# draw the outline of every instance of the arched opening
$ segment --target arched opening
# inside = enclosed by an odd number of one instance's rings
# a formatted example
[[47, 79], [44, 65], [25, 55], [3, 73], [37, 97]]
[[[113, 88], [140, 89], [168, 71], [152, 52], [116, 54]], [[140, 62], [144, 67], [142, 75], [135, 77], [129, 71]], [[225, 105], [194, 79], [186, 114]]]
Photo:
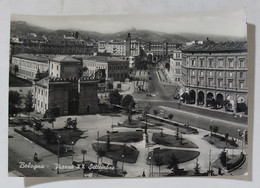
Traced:
[[224, 106], [226, 111], [233, 112], [234, 102], [234, 101], [230, 95], [229, 95], [225, 98], [227, 99], [223, 102], [223, 106]]
[[189, 93], [190, 97], [190, 104], [195, 104], [196, 94], [197, 93], [193, 90], [192, 89]]
[[200, 105], [204, 105], [204, 92], [200, 91], [198, 94], [198, 104]]
[[239, 112], [244, 112], [246, 115], [248, 112], [248, 108], [246, 103], [244, 102], [246, 102], [244, 98], [242, 96], [238, 96], [237, 99], [237, 107], [236, 111]]
[[206, 106], [212, 106], [212, 104], [214, 97], [213, 93], [209, 92], [207, 95], [206, 104]]
[[217, 94], [216, 98], [216, 102], [217, 108], [222, 108], [223, 106], [224, 98], [222, 94], [220, 93], [218, 94]]

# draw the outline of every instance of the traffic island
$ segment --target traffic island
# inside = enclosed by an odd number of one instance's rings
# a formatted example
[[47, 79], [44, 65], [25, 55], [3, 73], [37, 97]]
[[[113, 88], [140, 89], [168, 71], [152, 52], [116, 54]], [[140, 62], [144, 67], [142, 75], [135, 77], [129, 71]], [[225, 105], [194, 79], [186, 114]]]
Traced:
[[161, 156], [162, 158], [162, 165], [169, 165], [170, 159], [173, 154], [174, 154], [179, 164], [180, 163], [186, 162], [192, 160], [196, 158], [200, 155], [200, 153], [199, 151], [195, 151], [171, 149], [157, 149], [148, 153], [147, 164], [149, 165], [153, 164], [154, 165], [156, 164], [155, 159], [156, 161], [156, 156]]
[[[138, 131], [138, 130], [134, 132], [119, 132], [117, 131], [109, 133], [109, 137], [110, 141], [115, 142], [120, 142], [127, 143], [134, 142], [138, 142], [143, 140], [143, 136], [144, 132], [142, 130]], [[107, 141], [108, 137], [108, 135], [105, 135], [101, 137], [97, 140], [102, 141]]]
[[174, 147], [191, 148], [200, 148], [197, 145], [190, 141], [181, 137], [177, 137], [176, 135], [172, 135], [166, 134], [162, 132], [160, 133], [153, 133], [152, 140], [154, 142], [157, 144], [167, 146]]
[[235, 140], [233, 139], [227, 139], [223, 136], [217, 134], [214, 134], [210, 135], [205, 135], [202, 139], [208, 142], [213, 145], [214, 145], [218, 148], [225, 148], [232, 149], [236, 149], [238, 146]]
[[101, 150], [105, 151], [103, 155], [103, 156], [111, 159], [115, 161], [119, 161], [129, 163], [136, 163], [139, 153], [139, 151], [134, 148], [123, 145], [109, 144], [109, 149], [107, 143], [93, 143], [92, 145], [93, 149], [97, 152], [100, 150]]

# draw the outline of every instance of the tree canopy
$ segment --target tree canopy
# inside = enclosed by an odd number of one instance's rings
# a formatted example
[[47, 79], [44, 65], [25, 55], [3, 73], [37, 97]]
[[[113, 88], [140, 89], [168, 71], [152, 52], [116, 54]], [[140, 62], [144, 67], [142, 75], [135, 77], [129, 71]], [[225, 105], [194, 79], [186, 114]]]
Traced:
[[110, 104], [119, 105], [121, 105], [122, 97], [123, 96], [119, 94], [118, 90], [113, 90], [115, 91], [111, 91], [109, 94], [109, 100]]

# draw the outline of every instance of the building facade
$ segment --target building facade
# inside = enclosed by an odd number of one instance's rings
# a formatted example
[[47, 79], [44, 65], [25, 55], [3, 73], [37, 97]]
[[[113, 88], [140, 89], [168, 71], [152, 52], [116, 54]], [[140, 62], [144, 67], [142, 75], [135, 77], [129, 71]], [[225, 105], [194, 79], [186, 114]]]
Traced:
[[180, 84], [181, 82], [182, 75], [181, 70], [182, 58], [182, 54], [181, 50], [174, 50], [172, 58], [170, 58], [170, 64], [169, 73], [171, 77], [174, 82]]
[[248, 65], [247, 52], [247, 42], [232, 42], [216, 43], [207, 41], [205, 44], [197, 44], [187, 47], [182, 50], [182, 82], [190, 96], [190, 102], [199, 105], [212, 106], [214, 101], [219, 109], [228, 104], [230, 110], [236, 111], [238, 105], [245, 104], [247, 105], [248, 91], [248, 87], [247, 78], [248, 74], [247, 69]]
[[108, 42], [104, 41], [100, 41], [96, 44], [98, 44], [98, 52], [105, 53], [103, 52], [109, 53], [113, 56], [127, 56], [125, 57], [132, 56], [139, 56], [140, 54], [140, 45], [138, 41], [134, 40], [131, 39], [131, 36], [129, 32], [125, 40], [123, 41], [116, 40], [112, 40]]
[[89, 114], [98, 112], [97, 81], [94, 77], [78, 77], [78, 68], [82, 68], [82, 62], [69, 56], [57, 56], [50, 60], [50, 67], [54, 67], [49, 69], [49, 75], [39, 80], [34, 83], [35, 109], [39, 113], [43, 114], [49, 109], [55, 109], [58, 111], [58, 115], [68, 115]]
[[[31, 80], [35, 79], [36, 77], [37, 72], [42, 73], [46, 72], [47, 71], [49, 66], [48, 61], [48, 57], [44, 56], [35, 55], [27, 54], [18, 54], [13, 56], [12, 55], [11, 65], [10, 65], [12, 72], [13, 72], [18, 76], [26, 79]], [[15, 71], [15, 67], [17, 67], [17, 72]]]

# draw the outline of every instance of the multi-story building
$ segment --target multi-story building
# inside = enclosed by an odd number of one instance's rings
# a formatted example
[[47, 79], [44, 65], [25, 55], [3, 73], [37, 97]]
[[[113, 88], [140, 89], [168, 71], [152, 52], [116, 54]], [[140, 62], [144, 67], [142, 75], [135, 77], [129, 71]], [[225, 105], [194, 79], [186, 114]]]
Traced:
[[151, 55], [153, 60], [153, 61], [157, 61], [158, 59], [167, 58], [172, 56], [174, 51], [178, 45], [176, 44], [171, 44], [164, 42], [166, 43], [149, 43], [146, 45], [144, 45], [144, 51], [145, 51], [147, 55]]
[[173, 56], [174, 57], [170, 58], [170, 64], [169, 73], [172, 79], [175, 83], [181, 83], [181, 79], [182, 75], [181, 70], [182, 58], [182, 54], [181, 50], [174, 50], [173, 52]]
[[54, 109], [60, 115], [67, 115], [86, 114], [95, 113], [98, 111], [98, 107], [97, 102], [98, 102], [97, 93], [97, 80], [92, 77], [86, 77], [84, 76], [80, 78], [78, 74], [79, 68], [82, 68], [82, 62], [69, 56], [57, 56], [50, 60], [49, 65], [50, 63], [49, 75], [39, 80], [34, 82], [35, 110], [40, 113], [44, 114], [48, 110]]
[[247, 69], [248, 65], [247, 56], [247, 42], [231, 42], [215, 43], [207, 40], [204, 44], [195, 44], [182, 49], [182, 82], [190, 96], [190, 102], [205, 106], [212, 105], [212, 100], [216, 101], [219, 107], [223, 107], [224, 101], [228, 102], [232, 109], [236, 110], [238, 104], [244, 103], [247, 105], [248, 92], [247, 75]]
[[[37, 72], [39, 73], [43, 73], [47, 71], [49, 67], [48, 61], [48, 57], [44, 56], [35, 55], [27, 54], [19, 54], [12, 56], [11, 65], [10, 65], [13, 72], [18, 76], [26, 79], [31, 80], [35, 79], [36, 77]], [[17, 66], [18, 70], [17, 72], [13, 69]]]
[[127, 79], [129, 75], [129, 60], [125, 60], [121, 58], [117, 57], [97, 56], [86, 56], [82, 58], [83, 60], [83, 66], [85, 66], [89, 69], [88, 71], [88, 75], [95, 75], [95, 72], [100, 69], [105, 69], [106, 76], [106, 80], [110, 78], [113, 78], [114, 81], [125, 81], [126, 77]]
[[129, 32], [125, 40], [123, 41], [116, 40], [112, 40], [108, 42], [104, 41], [99, 41], [98, 44], [98, 52], [102, 52], [101, 53], [105, 52], [109, 53], [113, 56], [127, 56], [125, 57], [132, 56], [139, 56], [140, 52], [140, 46], [139, 42], [135, 40], [131, 40], [131, 37]]

